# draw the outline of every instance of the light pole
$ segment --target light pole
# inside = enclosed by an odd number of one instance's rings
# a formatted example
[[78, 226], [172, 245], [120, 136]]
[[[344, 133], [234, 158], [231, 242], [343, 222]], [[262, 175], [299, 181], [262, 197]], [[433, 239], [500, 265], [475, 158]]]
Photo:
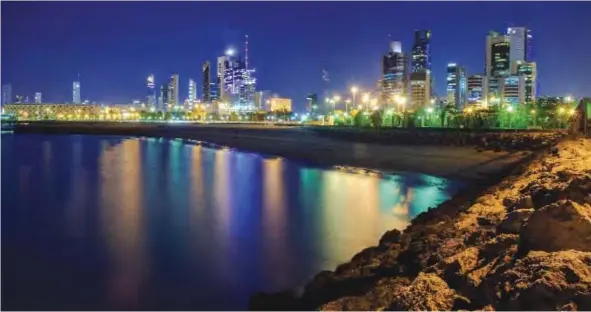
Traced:
[[348, 114], [349, 106], [350, 103], [351, 105], [351, 99], [347, 99], [345, 100], [346, 108], [345, 113]]
[[335, 112], [336, 108], [336, 106], [341, 99], [342, 98], [338, 95], [335, 95], [333, 98], [333, 113]]
[[358, 88], [356, 86], [352, 86], [350, 91], [351, 91], [353, 99], [353, 103], [352, 101], [353, 106], [355, 105], [356, 93], [358, 92]]
[[362, 100], [365, 105], [365, 109], [368, 110], [368, 104], [370, 95], [369, 93], [365, 93], [362, 99]]

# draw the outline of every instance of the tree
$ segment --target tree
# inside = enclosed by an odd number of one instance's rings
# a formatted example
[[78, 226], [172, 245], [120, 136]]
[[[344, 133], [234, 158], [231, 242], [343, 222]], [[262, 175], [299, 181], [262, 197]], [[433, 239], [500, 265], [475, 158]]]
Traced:
[[377, 129], [380, 129], [382, 124], [382, 115], [380, 111], [374, 111], [371, 115], [372, 126]]

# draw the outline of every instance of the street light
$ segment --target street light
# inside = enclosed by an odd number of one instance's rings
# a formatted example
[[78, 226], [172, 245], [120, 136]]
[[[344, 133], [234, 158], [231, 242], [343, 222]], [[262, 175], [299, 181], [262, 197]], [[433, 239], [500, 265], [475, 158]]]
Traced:
[[336, 109], [336, 106], [341, 99], [342, 98], [338, 95], [335, 95], [333, 98], [333, 113]]
[[350, 103], [351, 105], [351, 99], [347, 99], [345, 100], [346, 108], [345, 113], [348, 113], [348, 109]]

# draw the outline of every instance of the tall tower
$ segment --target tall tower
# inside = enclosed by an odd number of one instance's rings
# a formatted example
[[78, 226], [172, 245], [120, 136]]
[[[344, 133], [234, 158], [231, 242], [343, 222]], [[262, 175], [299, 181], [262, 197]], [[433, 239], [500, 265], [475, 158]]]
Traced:
[[447, 92], [447, 103], [455, 105], [461, 111], [464, 107], [466, 102], [467, 84], [467, 80], [464, 67], [458, 65], [454, 63], [449, 63], [447, 66], [447, 84], [446, 88]]
[[226, 100], [225, 79], [225, 77], [226, 69], [229, 68], [229, 57], [225, 55], [217, 58], [217, 76], [216, 80], [218, 95], [218, 99], [223, 101]]
[[155, 81], [154, 74], [149, 74], [146, 80], [147, 92], [147, 103], [149, 108], [155, 107], [156, 103], [155, 86]]
[[406, 98], [408, 91], [408, 60], [406, 54], [402, 52], [401, 42], [397, 41], [390, 41], [390, 51], [382, 57], [382, 77], [381, 81], [382, 101], [390, 106], [396, 106], [396, 97], [398, 96]]
[[511, 27], [507, 29], [507, 36], [509, 37], [510, 49], [510, 59], [512, 63], [517, 61], [526, 62], [532, 62], [532, 37], [531, 30], [527, 28], [523, 27]]
[[12, 92], [12, 86], [11, 84], [7, 84], [2, 86], [2, 99], [1, 103], [2, 105], [11, 104], [13, 103]]
[[169, 92], [170, 88], [168, 84], [164, 83], [161, 86], [160, 91], [159, 106], [159, 110], [163, 112], [167, 111], [168, 106], [169, 102]]
[[417, 30], [414, 34], [414, 42], [412, 50], [412, 72], [410, 76], [411, 94], [411, 108], [415, 110], [421, 109], [429, 105], [431, 97], [432, 91], [431, 60], [431, 50], [430, 46], [431, 30]]
[[80, 82], [80, 80], [78, 76], [78, 80], [73, 82], [73, 103], [76, 104], [80, 104], [81, 102]]
[[197, 98], [197, 88], [196, 84], [194, 80], [190, 78], [189, 80], [188, 93], [188, 97], [189, 101], [195, 101]]
[[203, 102], [207, 103], [211, 102], [211, 98], [210, 87], [211, 81], [210, 76], [211, 78], [210, 72], [211, 68], [210, 63], [211, 62], [207, 61], [203, 63], [202, 70], [202, 86]]
[[35, 95], [34, 100], [36, 105], [37, 104], [41, 104], [42, 102], [42, 93], [40, 92], [36, 92]]
[[177, 74], [173, 74], [170, 79], [168, 91], [168, 104], [172, 107], [178, 106], [179, 104], [179, 75]]
[[486, 66], [485, 70], [487, 76], [502, 77], [509, 75], [511, 66], [510, 57], [510, 40], [509, 36], [499, 34], [498, 32], [491, 31], [486, 39]]

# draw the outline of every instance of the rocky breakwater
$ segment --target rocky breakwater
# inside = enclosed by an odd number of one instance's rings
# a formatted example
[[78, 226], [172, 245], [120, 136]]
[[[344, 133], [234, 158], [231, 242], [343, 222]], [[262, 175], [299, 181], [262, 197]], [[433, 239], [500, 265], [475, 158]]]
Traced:
[[334, 270], [321, 272], [304, 287], [303, 294], [288, 292], [273, 294], [256, 294], [251, 299], [249, 308], [259, 310], [311, 310], [457, 310], [591, 310], [591, 139], [568, 138], [538, 155], [531, 161], [522, 165], [512, 174], [488, 189], [463, 192], [436, 208], [421, 214], [402, 232], [395, 230], [385, 233], [377, 246], [367, 248]]

